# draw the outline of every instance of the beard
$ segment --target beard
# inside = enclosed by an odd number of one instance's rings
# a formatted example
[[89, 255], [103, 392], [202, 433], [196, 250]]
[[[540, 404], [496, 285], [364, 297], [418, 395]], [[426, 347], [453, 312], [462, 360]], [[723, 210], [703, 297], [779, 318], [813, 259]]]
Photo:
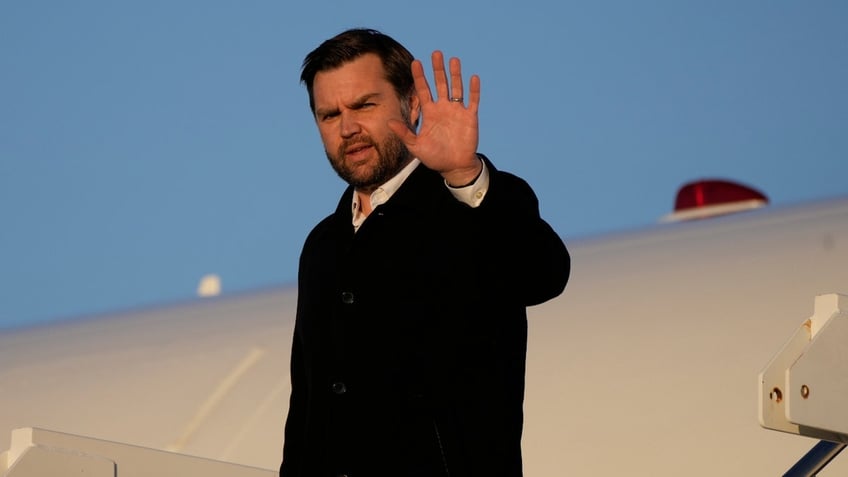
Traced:
[[[325, 150], [329, 162], [338, 175], [346, 182], [358, 190], [370, 193], [396, 175], [406, 164], [411, 156], [408, 150], [399, 137], [390, 133], [382, 143], [377, 143], [368, 135], [362, 134], [344, 140], [334, 155]], [[345, 151], [356, 145], [372, 146], [377, 156], [376, 163], [372, 161], [357, 165], [348, 164], [345, 160]]]

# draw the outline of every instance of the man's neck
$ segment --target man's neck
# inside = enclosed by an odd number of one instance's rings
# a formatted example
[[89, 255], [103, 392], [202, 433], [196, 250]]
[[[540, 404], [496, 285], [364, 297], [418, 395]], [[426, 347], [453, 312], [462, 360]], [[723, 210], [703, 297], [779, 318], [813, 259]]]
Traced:
[[363, 217], [367, 217], [371, 213], [372, 209], [370, 197], [374, 189], [367, 190], [360, 190], [358, 189], [354, 191], [357, 195], [359, 200], [359, 212]]

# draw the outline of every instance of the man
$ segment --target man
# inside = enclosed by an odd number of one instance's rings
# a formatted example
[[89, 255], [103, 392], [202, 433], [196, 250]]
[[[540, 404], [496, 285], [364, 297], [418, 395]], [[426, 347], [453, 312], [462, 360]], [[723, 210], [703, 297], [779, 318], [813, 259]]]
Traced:
[[291, 362], [292, 390], [280, 476], [522, 476], [521, 440], [527, 325], [525, 308], [559, 295], [569, 275], [569, 256], [560, 238], [539, 216], [537, 199], [525, 181], [496, 169], [489, 160], [477, 152], [480, 79], [472, 76], [466, 106], [459, 59], [449, 61], [450, 83], [441, 52], [432, 53], [436, 98], [431, 94], [421, 63], [394, 39], [372, 30], [354, 29], [327, 40], [305, 58], [301, 79], [307, 87], [311, 109], [332, 167], [349, 184], [335, 212], [311, 230], [300, 258], [298, 304]]

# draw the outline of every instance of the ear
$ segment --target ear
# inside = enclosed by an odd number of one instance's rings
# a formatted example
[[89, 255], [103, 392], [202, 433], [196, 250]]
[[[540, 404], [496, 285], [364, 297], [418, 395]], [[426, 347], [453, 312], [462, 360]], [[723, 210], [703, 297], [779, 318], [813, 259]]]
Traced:
[[413, 94], [410, 99], [410, 122], [415, 130], [417, 130], [419, 125], [420, 117], [421, 114], [420, 109], [420, 101], [417, 94]]

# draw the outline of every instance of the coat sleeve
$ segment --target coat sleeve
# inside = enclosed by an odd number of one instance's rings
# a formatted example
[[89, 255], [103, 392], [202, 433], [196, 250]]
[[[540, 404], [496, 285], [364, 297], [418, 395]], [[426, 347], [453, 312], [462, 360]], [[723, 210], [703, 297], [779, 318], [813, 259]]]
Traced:
[[540, 304], [561, 294], [567, 283], [570, 273], [570, 256], [561, 238], [540, 216], [538, 200], [532, 189], [523, 179], [502, 171], [498, 171], [488, 158], [483, 157], [490, 172], [489, 190], [480, 206], [469, 210], [479, 235], [478, 239], [484, 249], [488, 268], [495, 282], [494, 286], [513, 296], [517, 293], [525, 306]]

